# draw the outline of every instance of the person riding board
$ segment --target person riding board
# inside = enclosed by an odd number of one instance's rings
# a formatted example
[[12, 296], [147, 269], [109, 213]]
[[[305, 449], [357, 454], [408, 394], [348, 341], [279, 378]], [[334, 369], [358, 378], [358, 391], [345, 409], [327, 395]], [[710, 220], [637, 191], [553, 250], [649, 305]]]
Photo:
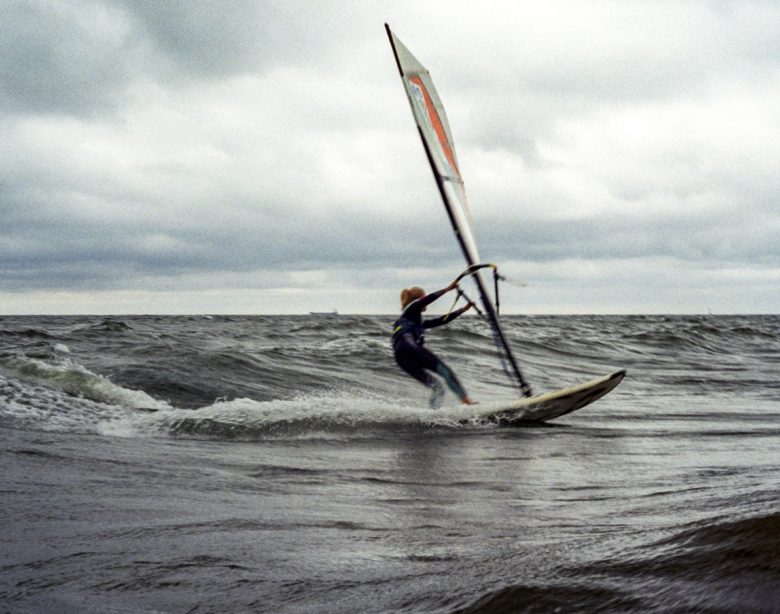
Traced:
[[434, 409], [441, 406], [444, 388], [432, 372], [442, 377], [455, 395], [465, 404], [473, 404], [454, 373], [446, 364], [424, 346], [424, 330], [448, 323], [464, 313], [475, 304], [470, 301], [463, 307], [444, 316], [423, 320], [422, 314], [430, 304], [442, 296], [458, 287], [458, 278], [445, 288], [426, 294], [422, 288], [416, 287], [402, 290], [401, 297], [402, 314], [394, 324], [392, 342], [396, 362], [407, 373], [432, 390], [430, 405]]

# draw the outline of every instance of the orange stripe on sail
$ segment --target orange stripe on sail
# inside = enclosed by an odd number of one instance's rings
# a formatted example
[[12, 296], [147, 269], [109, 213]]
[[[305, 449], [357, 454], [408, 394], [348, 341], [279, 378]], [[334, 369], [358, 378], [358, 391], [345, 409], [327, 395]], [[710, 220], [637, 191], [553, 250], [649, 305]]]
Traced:
[[456, 175], [460, 178], [460, 174], [452, 148], [449, 142], [441, 120], [433, 102], [428, 93], [422, 81], [418, 76], [409, 77], [409, 81], [418, 86], [422, 91], [429, 118], [445, 155]]

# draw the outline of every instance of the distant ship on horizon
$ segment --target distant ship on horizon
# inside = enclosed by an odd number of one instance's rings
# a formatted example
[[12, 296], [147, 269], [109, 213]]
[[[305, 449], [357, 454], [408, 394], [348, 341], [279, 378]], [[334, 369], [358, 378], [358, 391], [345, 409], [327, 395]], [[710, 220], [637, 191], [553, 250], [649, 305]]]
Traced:
[[331, 311], [313, 311], [309, 312], [311, 316], [326, 316], [330, 317], [337, 316], [339, 315], [336, 309], [335, 309]]

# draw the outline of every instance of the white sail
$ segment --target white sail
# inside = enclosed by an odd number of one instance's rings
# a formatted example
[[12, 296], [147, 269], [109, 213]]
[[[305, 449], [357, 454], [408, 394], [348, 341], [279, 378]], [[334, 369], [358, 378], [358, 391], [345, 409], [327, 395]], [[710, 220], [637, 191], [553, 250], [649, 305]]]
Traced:
[[472, 227], [471, 217], [452, 135], [444, 108], [427, 70], [388, 28], [388, 33], [395, 51], [403, 83], [412, 108], [412, 112], [427, 150], [431, 158], [433, 170], [442, 187], [447, 193], [448, 207], [454, 229], [459, 235], [463, 250], [467, 253], [470, 264], [479, 263], [480, 259]]

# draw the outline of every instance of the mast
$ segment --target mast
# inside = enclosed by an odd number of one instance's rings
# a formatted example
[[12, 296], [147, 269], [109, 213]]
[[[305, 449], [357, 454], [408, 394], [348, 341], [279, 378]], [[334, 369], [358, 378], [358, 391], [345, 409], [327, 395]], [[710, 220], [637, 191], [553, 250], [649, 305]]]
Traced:
[[[393, 34], [386, 23], [386, 30], [419, 133], [424, 148], [452, 227], [468, 266], [479, 264], [479, 256], [470, 223], [464, 186], [460, 173], [446, 115], [428, 72]], [[531, 396], [530, 387], [523, 376], [498, 320], [497, 314], [478, 270], [472, 274], [497, 346], [506, 359], [510, 376], [515, 380], [524, 396]]]

